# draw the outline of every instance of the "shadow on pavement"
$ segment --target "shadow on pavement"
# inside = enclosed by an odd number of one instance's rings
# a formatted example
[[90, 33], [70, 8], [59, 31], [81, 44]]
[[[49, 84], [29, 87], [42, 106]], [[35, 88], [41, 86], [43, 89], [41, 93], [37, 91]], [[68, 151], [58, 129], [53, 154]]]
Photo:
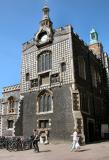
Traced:
[[76, 152], [82, 152], [90, 150], [91, 149], [81, 149]]
[[103, 139], [101, 140], [95, 141], [86, 143], [86, 145], [89, 144], [87, 145], [94, 144], [106, 142], [109, 142], [109, 139]]
[[51, 150], [42, 150], [39, 152], [51, 152]]

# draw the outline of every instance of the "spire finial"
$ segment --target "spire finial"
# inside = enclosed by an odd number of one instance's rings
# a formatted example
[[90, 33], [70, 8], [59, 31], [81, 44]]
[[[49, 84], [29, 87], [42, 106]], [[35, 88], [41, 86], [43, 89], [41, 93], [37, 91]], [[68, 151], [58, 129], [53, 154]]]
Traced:
[[45, 2], [44, 6], [48, 7], [48, 0], [44, 0]]
[[45, 0], [45, 4], [49, 5], [48, 4], [48, 0]]
[[45, 19], [49, 19], [49, 11], [48, 4], [48, 0], [44, 0], [45, 4], [43, 8], [43, 21]]

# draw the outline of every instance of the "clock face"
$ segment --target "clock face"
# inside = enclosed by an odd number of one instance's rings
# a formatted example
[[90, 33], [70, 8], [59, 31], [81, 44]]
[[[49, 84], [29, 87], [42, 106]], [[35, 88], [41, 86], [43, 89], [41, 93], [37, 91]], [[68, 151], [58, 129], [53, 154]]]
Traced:
[[43, 35], [41, 38], [41, 42], [46, 42], [48, 37], [47, 34]]

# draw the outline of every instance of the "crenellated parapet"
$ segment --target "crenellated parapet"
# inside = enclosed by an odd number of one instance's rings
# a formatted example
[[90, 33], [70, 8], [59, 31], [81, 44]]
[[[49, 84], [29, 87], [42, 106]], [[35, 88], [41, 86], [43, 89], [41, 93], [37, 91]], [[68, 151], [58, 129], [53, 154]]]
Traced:
[[20, 84], [15, 85], [9, 86], [3, 88], [3, 93], [2, 91], [3, 94], [9, 92], [13, 91], [20, 90]]

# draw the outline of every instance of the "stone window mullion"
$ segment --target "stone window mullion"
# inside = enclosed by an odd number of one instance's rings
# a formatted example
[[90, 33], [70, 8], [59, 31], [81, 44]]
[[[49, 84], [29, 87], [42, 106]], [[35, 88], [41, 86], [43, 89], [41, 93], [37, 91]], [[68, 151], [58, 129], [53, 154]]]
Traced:
[[39, 107], [40, 105], [39, 109], [39, 112], [42, 112], [43, 110], [43, 96], [41, 96], [39, 102]]
[[46, 70], [46, 66], [45, 65], [46, 65], [45, 60], [46, 53], [45, 55], [44, 53], [44, 63], [43, 61], [44, 65], [44, 71]]
[[51, 96], [49, 94], [48, 99], [48, 111], [52, 110], [51, 109]]
[[49, 111], [47, 109], [48, 104], [47, 103], [48, 97], [49, 96], [45, 95], [45, 111]]
[[45, 95], [43, 95], [43, 113], [45, 110]]
[[43, 66], [43, 55], [41, 55], [41, 72], [42, 72], [44, 67]]
[[52, 67], [52, 56], [50, 52], [49, 54], [49, 69], [53, 68]]
[[48, 64], [48, 58], [47, 60], [48, 56], [47, 58], [48, 55], [46, 53], [45, 58], [45, 70], [48, 70], [49, 69]]

